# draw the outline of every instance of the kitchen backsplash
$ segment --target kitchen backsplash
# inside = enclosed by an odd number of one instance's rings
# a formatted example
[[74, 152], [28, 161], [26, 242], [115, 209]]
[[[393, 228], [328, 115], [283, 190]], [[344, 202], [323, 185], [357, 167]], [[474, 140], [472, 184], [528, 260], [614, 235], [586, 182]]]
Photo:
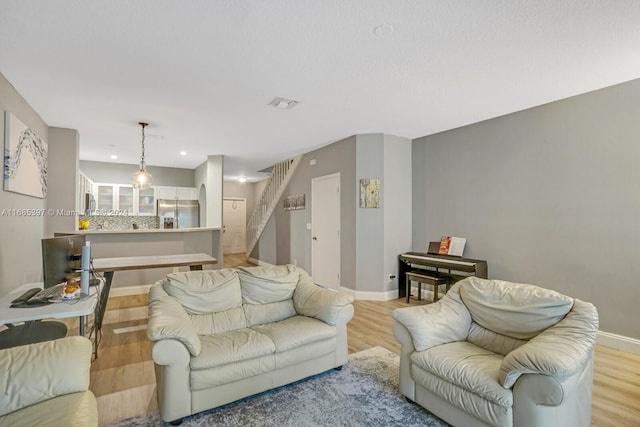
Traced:
[[150, 229], [159, 228], [159, 218], [156, 216], [119, 216], [93, 215], [89, 216], [83, 215], [78, 217], [79, 220], [89, 220], [89, 230], [96, 230], [100, 229], [107, 230], [127, 230], [134, 229], [134, 223], [140, 229]]

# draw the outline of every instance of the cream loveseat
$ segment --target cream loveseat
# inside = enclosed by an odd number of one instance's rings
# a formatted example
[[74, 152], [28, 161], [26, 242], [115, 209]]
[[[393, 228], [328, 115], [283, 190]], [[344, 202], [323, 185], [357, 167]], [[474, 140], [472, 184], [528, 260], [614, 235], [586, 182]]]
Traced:
[[598, 325], [598, 315], [594, 305], [535, 286], [469, 277], [459, 282], [436, 304], [394, 310], [394, 334], [402, 345], [400, 364], [400, 392], [454, 426], [577, 427], [590, 426], [594, 347]]
[[346, 324], [354, 314], [351, 296], [317, 286], [303, 269], [290, 265], [267, 268], [256, 267], [172, 273], [152, 286], [149, 293], [149, 312], [148, 335], [153, 344], [152, 355], [156, 370], [158, 405], [162, 419], [177, 424], [183, 417], [218, 406], [334, 368], [339, 368], [348, 361]]
[[21, 427], [44, 426], [89, 427], [98, 425], [98, 416], [96, 398], [88, 389], [92, 350], [92, 344], [87, 338], [76, 336], [38, 343], [9, 348], [0, 350], [0, 426]]

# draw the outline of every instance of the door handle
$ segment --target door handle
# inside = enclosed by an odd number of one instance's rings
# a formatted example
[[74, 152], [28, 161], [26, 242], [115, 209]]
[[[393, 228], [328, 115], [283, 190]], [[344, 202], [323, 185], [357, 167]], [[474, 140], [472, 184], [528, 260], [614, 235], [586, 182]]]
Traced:
[[316, 241], [318, 240], [316, 236], [313, 236], [312, 239]]

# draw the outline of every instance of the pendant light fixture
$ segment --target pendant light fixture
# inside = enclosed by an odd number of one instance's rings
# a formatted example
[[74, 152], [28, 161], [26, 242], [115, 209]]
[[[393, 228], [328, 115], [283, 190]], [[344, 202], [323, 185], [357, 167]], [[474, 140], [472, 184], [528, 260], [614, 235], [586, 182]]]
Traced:
[[151, 186], [152, 180], [152, 175], [148, 172], [146, 170], [145, 162], [144, 158], [145, 154], [145, 127], [148, 126], [148, 123], [139, 122], [139, 124], [142, 128], [142, 151], [140, 165], [140, 169], [132, 175], [132, 183], [134, 188], [141, 189], [147, 189]]

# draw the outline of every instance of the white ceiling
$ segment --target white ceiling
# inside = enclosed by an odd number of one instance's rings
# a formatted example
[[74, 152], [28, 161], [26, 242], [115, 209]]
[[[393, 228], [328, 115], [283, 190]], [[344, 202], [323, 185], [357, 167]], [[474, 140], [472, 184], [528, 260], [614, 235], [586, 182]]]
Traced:
[[[640, 1], [634, 0], [314, 0], [193, 0], [187, 1], [169, 0], [3, 0], [0, 4], [0, 70], [50, 126], [79, 129], [81, 160], [127, 163], [140, 162], [140, 121], [148, 121], [146, 157], [149, 165], [195, 168], [210, 155], [225, 155], [225, 178], [243, 175], [255, 180], [265, 175], [255, 172], [279, 161], [358, 133], [389, 133], [413, 139], [640, 77]], [[300, 104], [289, 111], [267, 105], [276, 96], [298, 100]], [[373, 28], [386, 23], [393, 28], [391, 34], [376, 36]]]

